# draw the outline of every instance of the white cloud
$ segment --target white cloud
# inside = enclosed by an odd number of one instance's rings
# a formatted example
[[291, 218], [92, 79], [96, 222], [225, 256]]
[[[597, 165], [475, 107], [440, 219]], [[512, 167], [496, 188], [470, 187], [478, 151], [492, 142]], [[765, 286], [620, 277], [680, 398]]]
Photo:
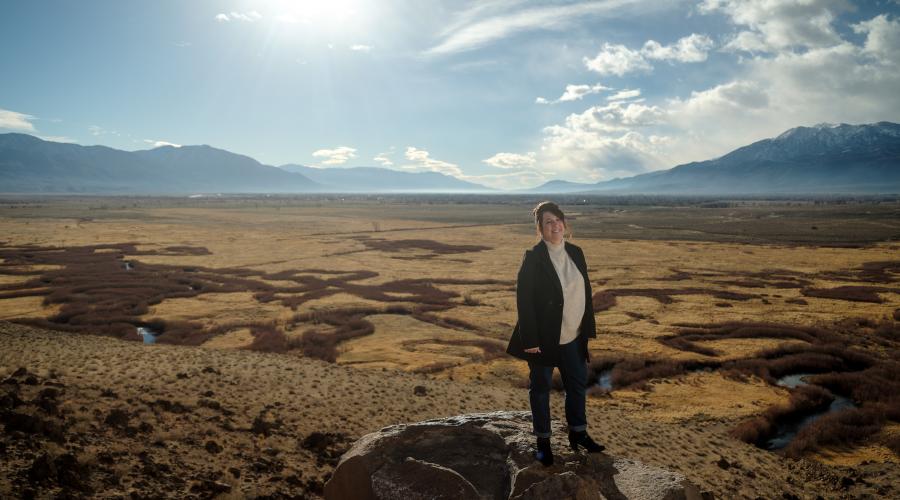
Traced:
[[713, 42], [707, 35], [692, 34], [682, 38], [670, 45], [663, 45], [653, 40], [648, 40], [641, 49], [637, 50], [629, 48], [623, 45], [616, 45], [605, 43], [599, 53], [593, 58], [583, 58], [583, 62], [588, 69], [603, 75], [613, 75], [622, 76], [628, 73], [643, 71], [647, 72], [652, 71], [653, 67], [648, 60], [661, 60], [688, 63], [695, 63], [707, 60], [707, 52], [715, 46]]
[[143, 142], [151, 144], [153, 148], [168, 146], [178, 148], [182, 145], [166, 141], [148, 139], [144, 139]]
[[7, 129], [31, 132], [35, 132], [35, 128], [31, 122], [36, 117], [30, 115], [9, 110], [0, 109], [0, 128]]
[[75, 139], [70, 138], [66, 136], [52, 136], [38, 135], [38, 137], [43, 140], [52, 142], [69, 143], [78, 143]]
[[735, 25], [747, 27], [750, 31], [739, 33], [726, 47], [727, 49], [757, 51], [765, 50], [772, 51], [795, 48], [821, 48], [839, 44], [842, 40], [832, 24], [838, 13], [855, 9], [848, 0], [768, 0], [764, 1], [748, 0], [704, 0], [698, 8], [701, 13], [721, 12], [727, 15]]
[[457, 177], [462, 177], [464, 172], [455, 164], [431, 158], [428, 151], [409, 146], [406, 150], [405, 154], [405, 158], [413, 163], [404, 165], [399, 168], [410, 171], [429, 171], [441, 173]]
[[608, 88], [598, 84], [593, 86], [587, 85], [567, 85], [564, 93], [558, 100], [558, 102], [564, 102], [580, 100], [586, 95], [598, 93]]
[[886, 15], [882, 14], [868, 21], [861, 22], [852, 26], [855, 33], [862, 34], [866, 34], [866, 40], [864, 44], [864, 53], [882, 61], [889, 61], [893, 63], [900, 63], [900, 21], [888, 19]]
[[354, 148], [344, 146], [340, 146], [334, 149], [321, 149], [313, 152], [312, 156], [319, 158], [326, 158], [321, 163], [324, 165], [340, 165], [345, 163], [351, 159], [356, 157], [356, 149]]
[[394, 165], [394, 163], [389, 156], [392, 153], [381, 153], [372, 159], [379, 163], [383, 167], [389, 167]]
[[359, 52], [363, 52], [367, 53], [370, 52], [373, 48], [372, 46], [360, 44], [355, 44], [350, 46], [350, 50]]
[[646, 42], [641, 52], [647, 59], [664, 60], [672, 60], [680, 62], [691, 63], [701, 62], [706, 60], [708, 51], [712, 49], [714, 45], [713, 41], [706, 35], [692, 34], [678, 40], [675, 44], [664, 46], [653, 40], [650, 40]]
[[634, 175], [665, 166], [660, 148], [666, 144], [668, 139], [654, 134], [643, 134], [633, 129], [655, 126], [664, 123], [667, 113], [658, 106], [648, 106], [643, 104], [615, 101], [603, 106], [594, 106], [581, 113], [569, 114], [564, 124], [544, 127], [541, 151], [537, 159], [554, 176], [573, 180], [594, 182], [615, 177]]
[[259, 20], [263, 17], [260, 13], [254, 10], [242, 13], [240, 12], [220, 13], [215, 16], [215, 20], [219, 22], [229, 22], [233, 20], [247, 22], [255, 22]]
[[[838, 14], [848, 7], [846, 2], [826, 0], [745, 2], [707, 0], [700, 11], [726, 13], [737, 27], [725, 51], [741, 48], [737, 69], [726, 79], [673, 98], [651, 104], [614, 99], [627, 96], [626, 89], [609, 98], [609, 106], [595, 106], [568, 116], [564, 123], [544, 128], [542, 149], [536, 158], [550, 176], [582, 181], [602, 179], [718, 157], [737, 148], [781, 133], [790, 128], [824, 122], [868, 123], [880, 121], [897, 121], [900, 109], [900, 19], [887, 13], [853, 24], [837, 27]], [[645, 63], [653, 57], [664, 57], [671, 61], [691, 61], [710, 48], [686, 37], [670, 46], [671, 51], [661, 51], [664, 47], [648, 43], [640, 51]], [[851, 30], [864, 38], [860, 42], [843, 39], [838, 35]], [[763, 16], [760, 5], [772, 6], [773, 16]], [[607, 62], [605, 68], [626, 68]], [[632, 57], [636, 51], [624, 48]]]
[[536, 162], [536, 155], [534, 152], [530, 152], [524, 155], [512, 153], [498, 153], [491, 157], [482, 161], [487, 164], [497, 168], [508, 169], [519, 169], [533, 167]]
[[607, 97], [607, 100], [612, 101], [632, 99], [640, 96], [641, 92], [640, 89], [631, 89], [627, 90], [622, 90], [612, 95]]
[[620, 132], [634, 128], [659, 124], [663, 119], [666, 112], [657, 106], [649, 106], [639, 103], [628, 103], [621, 101], [613, 101], [604, 106], [594, 106], [581, 113], [571, 114], [566, 119], [566, 127], [583, 130], [610, 132], [616, 131]]
[[99, 136], [110, 135], [119, 137], [123, 135], [117, 131], [113, 130], [109, 130], [97, 125], [92, 125], [88, 127], [88, 131], [94, 136]]
[[563, 94], [557, 99], [553, 101], [549, 101], [542, 97], [538, 97], [534, 102], [538, 104], [553, 104], [563, 102], [568, 102], [580, 100], [587, 95], [599, 93], [610, 88], [600, 84], [592, 85], [578, 85], [570, 84], [567, 85]]
[[552, 173], [553, 177], [561, 177], [569, 180], [586, 181], [595, 181], [638, 174], [663, 166], [655, 143], [660, 142], [633, 131], [622, 133], [608, 132], [587, 127], [577, 120], [567, 120], [567, 124], [548, 127], [544, 129], [544, 137], [541, 149], [541, 161]]
[[644, 58], [640, 51], [629, 49], [623, 45], [613, 45], [605, 42], [602, 49], [593, 59], [583, 58], [583, 62], [588, 69], [596, 72], [602, 75], [613, 75], [622, 76], [628, 73], [638, 71], [651, 71], [652, 67]]
[[[601, 16], [610, 17], [634, 14], [636, 10], [646, 10], [654, 7], [639, 0], [608, 0], [603, 2], [577, 3], [537, 7], [528, 7], [526, 2], [498, 2], [488, 5], [477, 4], [473, 8], [463, 12], [448, 27], [441, 35], [440, 43], [425, 51], [425, 55], [440, 55], [472, 50], [522, 32], [538, 30], [561, 30], [588, 16]], [[494, 15], [487, 13], [493, 10], [503, 11]]]
[[768, 105], [768, 96], [760, 87], [758, 83], [749, 81], [735, 81], [723, 84], [704, 91], [694, 91], [689, 99], [685, 100], [675, 99], [670, 103], [670, 107], [675, 109], [676, 113], [684, 113], [697, 116], [707, 114], [711, 111], [731, 113], [742, 110], [750, 110], [763, 108]]

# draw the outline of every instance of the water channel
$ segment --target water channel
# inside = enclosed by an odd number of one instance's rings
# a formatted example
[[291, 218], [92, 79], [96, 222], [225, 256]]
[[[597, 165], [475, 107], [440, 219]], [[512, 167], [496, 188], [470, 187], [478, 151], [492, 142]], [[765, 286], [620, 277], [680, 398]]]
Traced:
[[[834, 395], [834, 399], [827, 409], [807, 415], [804, 417], [785, 422], [777, 426], [776, 435], [765, 443], [765, 448], [769, 450], [780, 450], [787, 446], [796, 436], [798, 432], [823, 416], [829, 413], [856, 407], [852, 400], [839, 395]], [[804, 379], [814, 374], [804, 373], [787, 375], [777, 380], [777, 385], [788, 388], [795, 388], [809, 383]]]
[[149, 328], [143, 327], [137, 327], [137, 333], [143, 337], [143, 344], [154, 344], [156, 341], [156, 337], [160, 334]]

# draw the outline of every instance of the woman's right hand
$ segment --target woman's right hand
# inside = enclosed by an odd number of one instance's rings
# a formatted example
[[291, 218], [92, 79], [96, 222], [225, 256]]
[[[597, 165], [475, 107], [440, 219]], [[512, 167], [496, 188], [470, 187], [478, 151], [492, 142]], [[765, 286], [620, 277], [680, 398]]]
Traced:
[[532, 354], [540, 354], [541, 352], [540, 348], [538, 347], [533, 347], [535, 348], [524, 349], [524, 352]]

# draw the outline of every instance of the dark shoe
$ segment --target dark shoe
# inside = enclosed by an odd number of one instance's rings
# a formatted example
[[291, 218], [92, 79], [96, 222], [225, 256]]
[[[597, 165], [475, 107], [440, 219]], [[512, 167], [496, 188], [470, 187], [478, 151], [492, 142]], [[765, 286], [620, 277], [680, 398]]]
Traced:
[[598, 453], [604, 451], [605, 447], [597, 443], [588, 435], [586, 431], [574, 432], [576, 431], [569, 431], [569, 442], [573, 452], [577, 452], [580, 445], [582, 447], [587, 451], [591, 453]]
[[537, 438], [537, 449], [535, 453], [535, 458], [545, 466], [553, 465], [554, 459], [549, 438]]

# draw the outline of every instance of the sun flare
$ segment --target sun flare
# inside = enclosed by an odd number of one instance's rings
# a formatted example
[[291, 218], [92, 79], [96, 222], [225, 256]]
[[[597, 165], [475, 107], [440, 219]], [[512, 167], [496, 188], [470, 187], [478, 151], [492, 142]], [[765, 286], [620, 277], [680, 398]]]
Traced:
[[365, 8], [361, 0], [331, 0], [327, 1], [307, 0], [270, 0], [265, 3], [266, 10], [270, 12], [274, 18], [281, 22], [292, 24], [300, 24], [331, 28], [343, 26], [357, 18]]

